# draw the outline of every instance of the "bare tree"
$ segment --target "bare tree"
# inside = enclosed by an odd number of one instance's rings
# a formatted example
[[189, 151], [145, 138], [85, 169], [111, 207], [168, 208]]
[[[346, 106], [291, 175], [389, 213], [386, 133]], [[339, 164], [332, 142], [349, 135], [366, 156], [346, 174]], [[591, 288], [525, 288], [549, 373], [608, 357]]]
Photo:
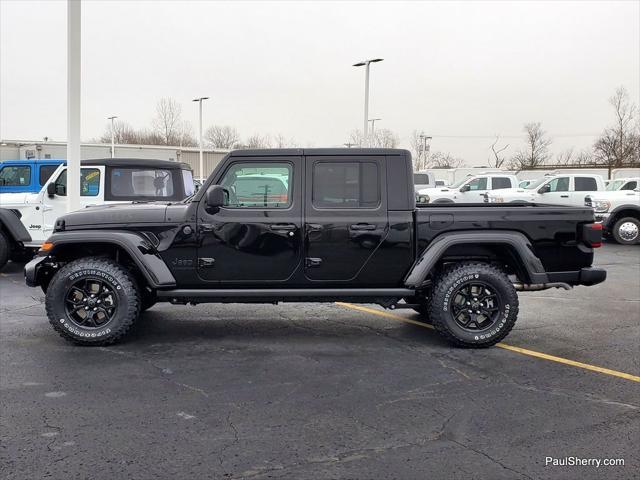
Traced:
[[219, 126], [215, 125], [208, 128], [204, 136], [208, 145], [213, 148], [226, 149], [232, 149], [240, 141], [240, 137], [236, 128], [229, 126]]
[[262, 149], [271, 147], [271, 139], [268, 135], [262, 136], [259, 134], [254, 134], [246, 140], [245, 147], [251, 149]]
[[354, 130], [349, 134], [348, 143], [352, 145], [361, 147], [364, 146], [364, 136], [362, 131], [358, 129]]
[[526, 136], [526, 148], [517, 152], [510, 161], [510, 168], [516, 170], [521, 170], [529, 168], [534, 168], [542, 165], [550, 158], [549, 147], [553, 141], [547, 137], [547, 133], [542, 129], [540, 121], [536, 123], [529, 123], [525, 124], [524, 129]]
[[461, 167], [464, 163], [462, 159], [454, 157], [454, 156], [448, 153], [439, 152], [435, 152], [429, 156], [428, 163], [431, 168], [439, 169], [450, 168], [457, 168]]
[[158, 137], [162, 139], [162, 144], [169, 145], [179, 145], [184, 127], [181, 117], [181, 107], [176, 101], [171, 98], [161, 98], [156, 105], [156, 115], [152, 122], [153, 131]]
[[423, 170], [428, 167], [430, 154], [430, 146], [428, 142], [429, 137], [425, 136], [424, 132], [413, 130], [409, 140], [409, 144], [412, 154], [414, 170], [417, 171]]
[[606, 165], [610, 169], [639, 163], [640, 153], [640, 126], [636, 120], [637, 106], [631, 102], [628, 93], [624, 87], [619, 87], [609, 101], [615, 111], [615, 124], [605, 129], [603, 133], [596, 141], [593, 148], [596, 162]]
[[[129, 123], [119, 120], [115, 120], [113, 124], [114, 140], [116, 144], [135, 144], [140, 142], [139, 134]], [[102, 143], [111, 143], [112, 124], [110, 122], [99, 140]]]
[[378, 129], [374, 131], [373, 135], [370, 139], [370, 146], [376, 148], [395, 148], [399, 143], [399, 139], [398, 135], [389, 129], [384, 128], [382, 129]]
[[493, 156], [493, 160], [489, 159], [489, 166], [496, 168], [501, 168], [505, 164], [506, 158], [505, 156], [500, 154], [503, 152], [509, 147], [509, 143], [502, 147], [498, 147], [498, 142], [499, 144], [500, 139], [499, 135], [496, 135], [495, 139], [490, 148], [492, 152]]
[[294, 147], [298, 144], [294, 139], [290, 138], [286, 138], [284, 134], [278, 132], [273, 138], [273, 146], [277, 148], [289, 148]]

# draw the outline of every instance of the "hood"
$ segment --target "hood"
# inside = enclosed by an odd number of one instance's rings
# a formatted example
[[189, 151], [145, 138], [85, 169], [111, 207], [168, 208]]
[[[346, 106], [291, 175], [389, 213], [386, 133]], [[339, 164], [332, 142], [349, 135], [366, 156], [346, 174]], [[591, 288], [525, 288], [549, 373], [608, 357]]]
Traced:
[[161, 203], [137, 203], [135, 204], [117, 204], [93, 206], [78, 210], [59, 217], [58, 221], [64, 221], [65, 228], [82, 226], [87, 227], [94, 226], [98, 228], [104, 225], [142, 223], [165, 223], [165, 214], [168, 205]]

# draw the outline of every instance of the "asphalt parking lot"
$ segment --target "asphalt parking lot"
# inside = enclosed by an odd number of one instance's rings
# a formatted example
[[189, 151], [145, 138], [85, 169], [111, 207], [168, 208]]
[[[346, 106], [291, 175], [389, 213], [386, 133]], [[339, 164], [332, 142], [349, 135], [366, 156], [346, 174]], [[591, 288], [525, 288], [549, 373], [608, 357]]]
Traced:
[[[609, 279], [601, 286], [521, 294], [520, 319], [503, 346], [484, 350], [453, 349], [428, 328], [414, 323], [421, 319], [411, 311], [388, 312], [372, 305], [360, 310], [343, 304], [156, 306], [147, 312], [124, 343], [105, 348], [74, 347], [55, 335], [45, 319], [42, 291], [25, 287], [20, 267], [10, 264], [0, 276], [0, 357], [1, 429], [0, 470], [4, 479], [71, 478], [94, 479], [201, 478], [512, 479], [639, 478], [640, 461], [640, 248], [607, 244], [598, 251], [596, 263], [609, 269]], [[623, 459], [625, 466], [545, 466], [546, 458]]]

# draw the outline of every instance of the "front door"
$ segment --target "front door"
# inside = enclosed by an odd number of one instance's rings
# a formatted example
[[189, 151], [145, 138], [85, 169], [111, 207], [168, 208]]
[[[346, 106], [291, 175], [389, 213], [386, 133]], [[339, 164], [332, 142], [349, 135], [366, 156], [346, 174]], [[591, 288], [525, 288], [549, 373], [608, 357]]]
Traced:
[[308, 280], [327, 283], [351, 281], [351, 285], [361, 283], [356, 279], [372, 261], [388, 232], [388, 222], [386, 192], [386, 181], [384, 156], [365, 156], [333, 157], [307, 156], [306, 161], [305, 219], [305, 275]]
[[280, 157], [230, 157], [234, 160], [227, 166], [215, 183], [224, 187], [228, 193], [228, 202], [216, 211], [209, 210], [203, 197], [198, 208], [198, 274], [201, 280], [229, 284], [234, 282], [251, 283], [265, 283], [284, 282], [294, 274], [302, 259], [302, 158], [294, 156]]
[[[456, 203], [479, 203], [484, 202], [485, 196], [489, 189], [488, 181], [489, 177], [476, 177], [472, 181], [466, 182], [455, 195]], [[462, 187], [468, 187], [468, 189]]]
[[[565, 205], [571, 205], [570, 186], [570, 177], [556, 177], [547, 182], [550, 190], [540, 194], [539, 197], [538, 203]], [[542, 190], [545, 186], [544, 185], [538, 190]]]

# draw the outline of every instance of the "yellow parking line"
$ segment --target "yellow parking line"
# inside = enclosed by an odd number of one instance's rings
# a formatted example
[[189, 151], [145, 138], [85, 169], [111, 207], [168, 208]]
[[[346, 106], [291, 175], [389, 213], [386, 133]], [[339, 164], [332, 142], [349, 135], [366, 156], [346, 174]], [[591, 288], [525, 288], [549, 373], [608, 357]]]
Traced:
[[[630, 374], [580, 362], [539, 352], [527, 349], [506, 344], [502, 342], [495, 345], [496, 347], [529, 356], [575, 367], [608, 375], [636, 382], [640, 382], [640, 376]], [[342, 302], [336, 302], [337, 305], [351, 309], [416, 325], [434, 330], [433, 326], [425, 323], [409, 319], [402, 316], [371, 308]]]

